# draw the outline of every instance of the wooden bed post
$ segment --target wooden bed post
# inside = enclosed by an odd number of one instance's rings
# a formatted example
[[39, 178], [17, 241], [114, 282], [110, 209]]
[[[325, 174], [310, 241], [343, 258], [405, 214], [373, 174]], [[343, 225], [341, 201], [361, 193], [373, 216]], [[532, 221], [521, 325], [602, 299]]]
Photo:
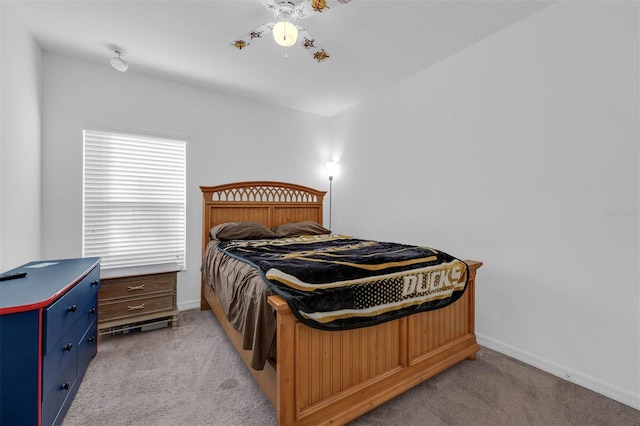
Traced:
[[[475, 333], [475, 281], [476, 273], [477, 269], [481, 267], [483, 263], [479, 261], [469, 260], [464, 261], [466, 262], [469, 268], [468, 286], [467, 290], [469, 293], [469, 325], [471, 331], [472, 329]], [[477, 352], [474, 353], [465, 359], [471, 360], [475, 360], [477, 356]]]
[[297, 416], [295, 402], [296, 389], [295, 388], [295, 358], [291, 355], [295, 353], [295, 317], [284, 300], [277, 296], [273, 296], [269, 298], [269, 302], [274, 308], [276, 312], [277, 328], [276, 334], [277, 344], [277, 369], [278, 373], [277, 378], [277, 400], [276, 404], [277, 422], [278, 425], [291, 425], [297, 423]]

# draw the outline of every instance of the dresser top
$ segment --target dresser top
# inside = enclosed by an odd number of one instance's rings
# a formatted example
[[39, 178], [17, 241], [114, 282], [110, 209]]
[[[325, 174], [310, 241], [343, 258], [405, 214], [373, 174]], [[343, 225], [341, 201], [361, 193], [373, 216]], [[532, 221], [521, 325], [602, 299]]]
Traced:
[[84, 258], [37, 261], [30, 262], [6, 272], [14, 273], [21, 272], [28, 272], [26, 277], [4, 281], [0, 281], [0, 314], [4, 314], [38, 309], [46, 306], [61, 295], [65, 293], [100, 263], [100, 257]]

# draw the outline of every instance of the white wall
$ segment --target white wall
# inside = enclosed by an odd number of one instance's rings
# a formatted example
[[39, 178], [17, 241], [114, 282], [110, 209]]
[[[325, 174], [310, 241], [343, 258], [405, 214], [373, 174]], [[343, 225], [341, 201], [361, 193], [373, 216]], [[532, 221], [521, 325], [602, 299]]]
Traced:
[[136, 73], [134, 58], [127, 73], [114, 71], [105, 59], [104, 64], [95, 64], [46, 53], [44, 57], [43, 149], [43, 196], [43, 257], [47, 259], [82, 256], [82, 130], [86, 127], [93, 127], [187, 137], [187, 269], [178, 275], [178, 301], [180, 309], [199, 306], [201, 253], [202, 197], [199, 186], [250, 180], [277, 180], [293, 182], [318, 188], [327, 186], [322, 170], [328, 158], [329, 119], [309, 114], [249, 101], [186, 85], [159, 80]]
[[484, 261], [478, 275], [476, 321], [480, 343], [492, 347], [640, 409], [639, 210], [639, 45], [638, 4], [634, 2], [564, 2], [552, 6], [333, 118], [332, 125], [333, 154], [340, 156], [341, 176], [334, 181], [333, 220], [335, 230], [360, 236], [432, 245], [459, 257]]
[[4, 2], [0, 2], [1, 51], [0, 106], [1, 112], [0, 125], [0, 271], [8, 270], [40, 257], [40, 233], [41, 203], [40, 199], [41, 135], [41, 51], [27, 31], [23, 27], [11, 6]]

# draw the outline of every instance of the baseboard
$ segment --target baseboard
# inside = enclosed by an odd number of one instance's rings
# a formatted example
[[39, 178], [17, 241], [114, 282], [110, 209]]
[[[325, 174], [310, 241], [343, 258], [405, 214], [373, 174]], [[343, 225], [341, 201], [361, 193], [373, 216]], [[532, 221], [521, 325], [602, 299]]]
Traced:
[[553, 375], [591, 390], [636, 409], [640, 409], [640, 394], [635, 394], [626, 390], [598, 379], [548, 360], [507, 344], [498, 340], [476, 333], [477, 341], [480, 345], [496, 351], [521, 361]]
[[178, 309], [181, 311], [193, 309], [200, 308], [200, 299], [195, 299], [197, 300], [193, 300], [182, 302], [178, 302], [177, 305]]

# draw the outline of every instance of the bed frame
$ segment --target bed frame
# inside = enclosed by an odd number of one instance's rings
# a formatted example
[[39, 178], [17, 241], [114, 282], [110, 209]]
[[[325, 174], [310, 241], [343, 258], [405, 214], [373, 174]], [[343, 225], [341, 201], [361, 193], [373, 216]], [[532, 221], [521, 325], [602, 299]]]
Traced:
[[[278, 425], [343, 424], [365, 413], [464, 359], [474, 359], [479, 348], [474, 331], [474, 291], [476, 271], [483, 263], [467, 260], [469, 267], [469, 281], [467, 290], [459, 300], [443, 309], [416, 314], [375, 326], [345, 331], [322, 331], [308, 327], [297, 320], [284, 300], [278, 296], [270, 296], [269, 301], [277, 316], [277, 360], [275, 365], [269, 362], [261, 372], [250, 368], [251, 352], [243, 349], [241, 336], [228, 322], [215, 293], [203, 281], [202, 286], [201, 309], [211, 309], [275, 409]], [[278, 182], [254, 181], [201, 188], [203, 195], [203, 227], [202, 238], [203, 252], [209, 240], [208, 229], [217, 224], [234, 221], [255, 221], [271, 227], [283, 223], [311, 220], [322, 225], [324, 192], [298, 185]]]

